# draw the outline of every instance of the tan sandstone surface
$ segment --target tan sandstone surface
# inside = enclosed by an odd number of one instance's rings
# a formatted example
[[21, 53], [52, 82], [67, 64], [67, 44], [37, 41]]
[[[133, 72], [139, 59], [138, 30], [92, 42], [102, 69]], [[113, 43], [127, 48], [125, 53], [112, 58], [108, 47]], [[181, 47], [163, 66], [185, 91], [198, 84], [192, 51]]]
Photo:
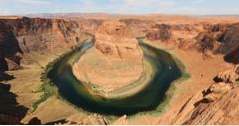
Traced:
[[95, 84], [101, 87], [106, 92], [115, 90], [131, 83], [139, 79], [143, 71], [143, 54], [140, 48], [136, 39], [132, 35], [131, 31], [127, 28], [125, 24], [117, 21], [106, 21], [97, 29], [97, 33], [95, 35], [95, 46], [87, 51], [73, 67], [73, 71], [77, 78], [85, 82]]

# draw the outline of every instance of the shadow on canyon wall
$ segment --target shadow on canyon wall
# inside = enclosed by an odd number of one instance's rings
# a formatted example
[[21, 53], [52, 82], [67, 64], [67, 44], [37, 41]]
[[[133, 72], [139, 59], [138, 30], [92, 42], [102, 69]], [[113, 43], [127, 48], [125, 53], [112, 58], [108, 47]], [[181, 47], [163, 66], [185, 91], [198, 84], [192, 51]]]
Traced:
[[22, 53], [23, 53], [21, 49], [20, 48], [19, 43], [13, 31], [13, 28], [2, 21], [0, 21], [0, 71], [13, 70], [19, 69], [20, 67], [20, 62], [22, 58]]
[[0, 81], [6, 81], [11, 80], [16, 78], [12, 75], [8, 74], [4, 72], [0, 72]]
[[10, 93], [11, 85], [9, 84], [0, 83], [0, 116], [0, 123], [1, 125], [6, 124], [13, 124], [11, 125], [17, 124], [21, 124], [20, 122], [22, 118], [26, 115], [28, 108], [25, 107], [21, 105], [20, 106], [16, 99], [17, 95], [11, 92]]

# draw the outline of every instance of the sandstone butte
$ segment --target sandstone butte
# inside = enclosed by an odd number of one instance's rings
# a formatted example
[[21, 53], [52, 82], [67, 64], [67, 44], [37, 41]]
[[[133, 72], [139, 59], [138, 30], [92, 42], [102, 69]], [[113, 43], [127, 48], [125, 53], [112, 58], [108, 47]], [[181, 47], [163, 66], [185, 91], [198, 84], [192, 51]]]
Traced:
[[74, 64], [73, 69], [74, 74], [79, 80], [99, 86], [106, 92], [112, 91], [119, 88], [123, 87], [139, 79], [143, 71], [143, 54], [136, 39], [133, 35], [131, 30], [123, 23], [115, 20], [110, 21], [104, 21], [100, 27], [96, 30], [95, 39], [95, 43], [94, 47], [88, 50], [85, 55], [82, 56], [77, 63]]

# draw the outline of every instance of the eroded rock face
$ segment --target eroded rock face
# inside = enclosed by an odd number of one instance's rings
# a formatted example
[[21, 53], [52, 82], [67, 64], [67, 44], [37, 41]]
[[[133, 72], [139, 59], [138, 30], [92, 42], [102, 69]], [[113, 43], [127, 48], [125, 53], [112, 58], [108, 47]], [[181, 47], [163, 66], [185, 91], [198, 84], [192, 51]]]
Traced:
[[115, 38], [129, 38], [133, 37], [133, 35], [131, 31], [129, 31], [131, 30], [127, 28], [126, 24], [123, 23], [118, 21], [106, 21], [102, 23], [97, 30], [98, 35], [99, 34], [102, 34], [112, 36]]
[[[0, 51], [0, 71], [3, 72], [7, 70], [8, 68], [8, 67], [7, 63], [5, 59], [2, 51]], [[1, 50], [2, 50], [2, 49], [1, 48]]]
[[21, 59], [24, 57], [24, 54], [34, 52], [46, 53], [50, 51], [53, 51], [57, 49], [67, 48], [71, 47], [75, 45], [81, 41], [81, 32], [78, 23], [73, 21], [67, 21], [60, 19], [47, 19], [33, 18], [21, 17], [23, 18], [5, 19], [0, 19], [0, 71], [11, 70], [15, 70], [20, 68]]
[[78, 23], [73, 21], [65, 21], [61, 19], [48, 19], [32, 18], [22, 17], [24, 18], [12, 19], [1, 19], [1, 21], [5, 23], [12, 27], [12, 31], [16, 37], [18, 41], [19, 45], [21, 49], [24, 53], [28, 53], [32, 51], [38, 51], [42, 52], [51, 50], [59, 48], [69, 47], [74, 45], [78, 42], [79, 38], [80, 31], [79, 28]]
[[133, 82], [139, 78], [143, 71], [143, 64], [142, 60], [143, 58], [143, 54], [138, 44], [137, 40], [133, 36], [132, 31], [124, 23], [117, 21], [108, 21], [104, 22], [99, 27], [95, 35], [95, 47], [91, 49], [84, 55], [81, 58], [74, 66], [74, 73], [79, 79], [83, 81], [92, 83], [101, 86], [106, 92], [114, 90], [129, 84]]
[[80, 29], [81, 29], [86, 32], [93, 34], [94, 34], [100, 25], [102, 24], [103, 20], [99, 19], [83, 19], [85, 20], [82, 19], [79, 23]]
[[168, 25], [164, 24], [161, 24], [154, 26], [154, 30], [153, 30], [146, 34], [146, 38], [152, 41], [156, 40], [160, 40], [165, 41], [170, 39], [172, 34], [171, 31], [171, 27]]
[[239, 62], [239, 48], [236, 48], [236, 49], [230, 52], [224, 56], [224, 60], [227, 62], [235, 64], [238, 64]]
[[233, 25], [225, 24], [216, 24], [212, 25], [208, 24], [203, 26], [205, 31], [201, 32], [195, 37], [196, 43], [196, 47], [200, 52], [205, 53], [206, 51], [210, 51], [216, 54], [221, 54], [225, 55], [225, 60], [229, 62], [236, 63], [238, 62], [238, 58], [239, 38], [238, 30], [239, 32], [239, 24], [231, 24]]
[[209, 50], [214, 50], [216, 42], [215, 38], [213, 37], [213, 33], [205, 32], [201, 32], [203, 33], [199, 33], [197, 37], [195, 38], [197, 42], [196, 45], [195, 45], [198, 50], [199, 51], [203, 53], [205, 53]]
[[0, 22], [0, 71], [11, 70], [15, 70], [20, 68], [20, 61], [22, 57], [22, 52], [19, 45], [18, 41], [12, 30], [12, 27], [1, 21]]
[[176, 25], [172, 25], [171, 28], [172, 30], [181, 31], [185, 31], [189, 32], [196, 31], [196, 26], [192, 24], [174, 24]]
[[239, 24], [234, 24], [229, 26], [228, 26], [226, 30], [220, 39], [220, 41], [222, 44], [222, 45], [219, 49], [220, 52], [226, 54], [230, 53], [232, 51], [236, 50], [239, 46]]
[[[202, 91], [200, 95], [196, 95], [191, 98], [182, 108], [178, 115], [175, 119], [173, 124], [178, 124], [199, 125], [213, 125], [234, 124], [238, 124], [239, 122], [239, 113], [239, 106], [238, 108], [239, 100], [239, 88], [236, 82], [236, 81], [238, 77], [238, 66], [236, 66], [236, 67], [227, 71], [220, 73], [216, 76], [217, 80], [216, 79], [214, 84], [213, 84], [205, 90]], [[193, 104], [193, 107], [191, 107], [191, 104]]]
[[129, 27], [131, 29], [135, 37], [140, 37], [145, 36], [145, 35], [147, 32], [148, 31], [155, 25], [155, 21], [150, 20], [146, 20], [131, 18], [127, 18], [125, 19], [121, 19], [120, 22], [122, 22], [126, 24], [128, 28]]
[[[221, 83], [214, 84], [210, 86], [207, 90], [203, 91], [203, 96], [204, 96], [202, 100], [200, 101], [205, 102], [211, 102], [215, 101], [219, 99], [226, 93], [232, 89], [232, 86], [231, 85], [226, 83], [220, 82]], [[199, 100], [198, 105], [200, 102]]]
[[140, 62], [138, 60], [142, 59], [142, 51], [141, 51], [137, 41], [136, 38], [134, 38], [132, 31], [124, 23], [117, 21], [106, 21], [99, 27], [96, 34], [95, 35], [96, 42], [95, 43], [96, 46], [95, 46], [97, 50], [106, 55], [111, 56], [111, 58], [117, 58], [123, 60], [131, 60], [136, 62]]
[[226, 25], [222, 24], [204, 24], [203, 27], [206, 31], [213, 32], [224, 32], [226, 29]]
[[239, 65], [235, 66], [235, 68], [222, 72], [217, 75], [214, 79], [214, 81], [218, 82], [231, 83], [236, 83], [238, 81], [239, 77], [239, 66], [237, 66]]
[[239, 63], [239, 24], [235, 24], [230, 26], [229, 27], [221, 39], [222, 42], [224, 46], [220, 47], [221, 52], [222, 52], [226, 53], [225, 58], [224, 56], [225, 61], [232, 63], [237, 64]]
[[202, 124], [213, 125], [234, 124], [238, 124], [239, 116], [239, 110], [238, 106], [239, 96], [239, 88], [237, 87], [236, 87], [224, 95], [223, 95], [221, 99], [218, 99], [213, 102], [209, 103], [202, 103], [197, 106], [192, 115], [190, 119], [183, 124], [191, 124], [195, 125], [199, 124], [204, 125]]

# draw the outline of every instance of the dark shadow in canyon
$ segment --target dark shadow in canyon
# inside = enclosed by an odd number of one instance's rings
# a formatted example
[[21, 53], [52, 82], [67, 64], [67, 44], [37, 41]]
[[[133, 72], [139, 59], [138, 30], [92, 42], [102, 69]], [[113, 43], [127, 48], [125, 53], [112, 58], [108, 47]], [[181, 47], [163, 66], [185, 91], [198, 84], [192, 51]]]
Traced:
[[68, 122], [64, 119], [62, 119], [55, 121], [46, 123], [45, 125], [51, 125], [64, 124]]
[[28, 125], [41, 125], [42, 124], [40, 119], [36, 118], [38, 117], [33, 117], [28, 123]]
[[0, 71], [5, 72], [3, 71], [10, 70], [15, 70], [20, 68], [20, 60], [21, 62], [23, 52], [20, 47], [20, 44], [16, 37], [14, 30], [14, 28], [6, 23], [5, 21], [0, 20]]
[[19, 104], [16, 99], [17, 95], [11, 92], [10, 93], [11, 85], [9, 84], [0, 83], [0, 117], [0, 124], [3, 125], [10, 125], [21, 124], [21, 120], [26, 114], [28, 110], [29, 109], [24, 106], [20, 105]]
[[238, 64], [239, 62], [239, 47], [236, 47], [238, 48], [232, 51], [226, 55], [224, 57], [224, 61], [229, 62], [227, 63]]
[[8, 74], [4, 72], [0, 72], [0, 81], [8, 81], [14, 79], [16, 78], [12, 75]]

